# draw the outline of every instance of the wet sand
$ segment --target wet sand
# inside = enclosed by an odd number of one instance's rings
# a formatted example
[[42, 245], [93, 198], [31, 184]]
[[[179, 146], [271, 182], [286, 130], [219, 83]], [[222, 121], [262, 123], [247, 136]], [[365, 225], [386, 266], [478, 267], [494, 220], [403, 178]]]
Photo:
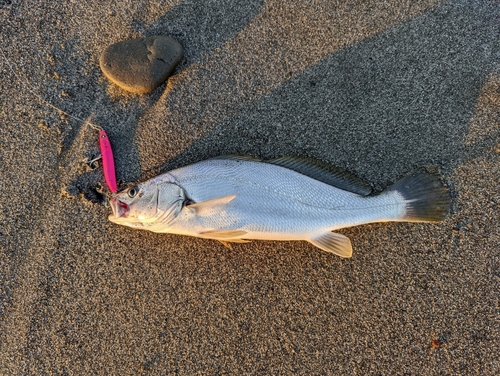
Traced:
[[[500, 281], [500, 136], [500, 2], [490, 1], [422, 1], [417, 5], [401, 2], [271, 1], [126, 1], [110, 4], [96, 1], [52, 3], [0, 0], [1, 51], [0, 75], [0, 375], [224, 375], [374, 375], [499, 375], [500, 367], [499, 285]], [[103, 178], [101, 169], [91, 171], [82, 161], [98, 153], [97, 133], [87, 121], [103, 126], [114, 147], [118, 179], [122, 182], [141, 181], [168, 170], [214, 156], [235, 153], [267, 158], [298, 154], [315, 157], [344, 168], [369, 181], [377, 192], [413, 171], [425, 169], [440, 173], [453, 195], [452, 213], [440, 224], [373, 224], [339, 231], [353, 240], [354, 257], [344, 260], [321, 251], [306, 242], [256, 242], [235, 245], [231, 251], [215, 241], [137, 231], [108, 222], [109, 209], [96, 189]], [[172, 36], [183, 45], [185, 56], [166, 85], [145, 96], [129, 95], [106, 80], [99, 69], [99, 54], [111, 43], [130, 38], [158, 34]], [[70, 118], [52, 105], [81, 120]]]

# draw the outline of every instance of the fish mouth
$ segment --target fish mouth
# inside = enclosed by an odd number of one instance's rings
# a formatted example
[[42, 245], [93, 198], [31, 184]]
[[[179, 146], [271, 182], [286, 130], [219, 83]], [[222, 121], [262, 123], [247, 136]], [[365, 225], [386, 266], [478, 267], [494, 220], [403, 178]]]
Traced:
[[114, 219], [124, 218], [128, 218], [127, 217], [129, 213], [129, 205], [123, 202], [118, 199], [113, 197], [111, 200], [111, 207], [114, 215]]

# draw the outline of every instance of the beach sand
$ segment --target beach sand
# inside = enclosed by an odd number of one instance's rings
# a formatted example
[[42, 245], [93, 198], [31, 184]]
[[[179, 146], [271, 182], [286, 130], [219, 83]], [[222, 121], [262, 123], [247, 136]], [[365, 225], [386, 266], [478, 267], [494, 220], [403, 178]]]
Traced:
[[[436, 1], [405, 2], [381, 1], [189, 1], [53, 2], [0, 0], [1, 53], [0, 73], [0, 375], [422, 375], [500, 375], [499, 281], [500, 277], [500, 129], [500, 1]], [[325, 253], [306, 242], [252, 242], [227, 248], [215, 241], [137, 231], [108, 222], [110, 211], [96, 188], [103, 179], [101, 168], [91, 171], [82, 161], [98, 154], [97, 131], [88, 125], [89, 121], [106, 129], [114, 149], [118, 179], [122, 182], [140, 181], [166, 171], [213, 156], [238, 153], [266, 159], [292, 154], [315, 157], [349, 170], [369, 182], [377, 192], [415, 170], [427, 169], [439, 173], [452, 192], [452, 211], [444, 222], [437, 224], [383, 223], [340, 230], [353, 241], [353, 258], [345, 259]], [[183, 45], [185, 56], [167, 83], [146, 96], [127, 94], [104, 78], [99, 68], [99, 55], [108, 45], [126, 39], [152, 35], [170, 35]]]

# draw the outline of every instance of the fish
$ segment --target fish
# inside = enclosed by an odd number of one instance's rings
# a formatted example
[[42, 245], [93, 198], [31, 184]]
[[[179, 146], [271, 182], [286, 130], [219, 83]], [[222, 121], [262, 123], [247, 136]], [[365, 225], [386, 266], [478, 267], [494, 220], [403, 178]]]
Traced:
[[377, 222], [437, 222], [443, 220], [448, 213], [451, 201], [449, 191], [437, 176], [422, 172], [418, 172], [403, 178], [379, 194], [373, 194], [371, 186], [351, 173], [310, 157], [285, 157], [269, 160], [263, 160], [251, 157], [230, 155], [212, 158], [167, 172], [139, 184], [131, 186], [112, 195], [110, 202], [113, 213], [108, 218], [112, 223], [159, 233], [166, 233], [218, 240], [224, 243], [242, 243], [257, 240], [307, 241], [324, 251], [346, 258], [352, 257], [352, 244], [347, 236], [333, 231], [343, 228]]

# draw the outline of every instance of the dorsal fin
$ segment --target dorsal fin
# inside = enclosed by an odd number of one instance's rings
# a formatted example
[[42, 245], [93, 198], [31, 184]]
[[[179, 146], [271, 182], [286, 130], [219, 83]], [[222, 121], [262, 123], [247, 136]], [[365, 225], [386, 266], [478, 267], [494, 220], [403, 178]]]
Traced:
[[372, 190], [371, 186], [366, 182], [349, 172], [338, 167], [329, 164], [320, 160], [308, 157], [287, 156], [269, 160], [264, 160], [242, 155], [226, 155], [212, 158], [210, 159], [217, 159], [236, 160], [268, 163], [284, 167], [340, 189], [364, 196], [371, 194]]
[[289, 156], [265, 161], [264, 162], [273, 164], [287, 168], [340, 189], [364, 196], [369, 195], [372, 191], [371, 186], [367, 183], [353, 174], [340, 168], [310, 157], [304, 157]]
[[238, 161], [236, 160], [244, 161], [259, 162], [263, 162], [263, 160], [249, 156], [234, 154], [230, 154], [232, 155], [223, 155], [210, 158], [208, 159], [213, 160], [233, 160]]

